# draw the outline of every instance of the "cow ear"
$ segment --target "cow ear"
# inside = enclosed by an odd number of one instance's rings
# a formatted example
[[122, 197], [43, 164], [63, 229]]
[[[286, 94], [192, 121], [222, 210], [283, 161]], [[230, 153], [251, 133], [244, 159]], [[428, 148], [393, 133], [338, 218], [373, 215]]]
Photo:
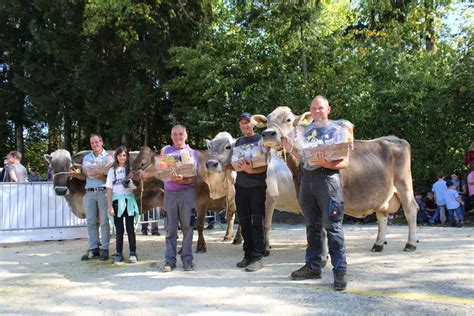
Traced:
[[210, 149], [210, 145], [209, 147], [210, 141], [211, 140], [205, 139], [206, 145], [206, 147], [209, 151]]
[[83, 159], [85, 155], [89, 153], [91, 151], [82, 151], [78, 153], [73, 155], [71, 158], [72, 161], [75, 166], [82, 166]]
[[43, 156], [48, 163], [49, 164], [51, 163], [52, 157], [50, 154], [44, 154]]
[[310, 112], [306, 112], [302, 114], [298, 116], [297, 116], [293, 123], [293, 124], [295, 127], [299, 125], [306, 125], [310, 124], [313, 120]]
[[251, 122], [255, 124], [258, 128], [264, 128], [266, 126], [267, 120], [265, 116], [258, 114], [251, 116]]

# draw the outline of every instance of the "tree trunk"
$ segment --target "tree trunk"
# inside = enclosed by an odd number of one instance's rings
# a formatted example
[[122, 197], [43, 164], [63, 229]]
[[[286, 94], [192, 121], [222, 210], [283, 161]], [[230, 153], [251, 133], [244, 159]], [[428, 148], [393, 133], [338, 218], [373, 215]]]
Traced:
[[81, 133], [81, 128], [80, 121], [77, 121], [77, 136], [76, 134], [77, 140], [76, 138], [77, 144], [76, 142], [77, 148], [77, 152], [81, 151], [82, 144]]
[[20, 122], [16, 122], [15, 125], [15, 130], [16, 146], [16, 150], [22, 153], [24, 153], [24, 145], [23, 128], [23, 124]]
[[51, 153], [60, 148], [61, 148], [60, 136], [60, 132], [58, 128], [53, 126], [49, 125], [48, 130], [48, 153]]
[[425, 42], [426, 50], [432, 52], [436, 51], [435, 40], [435, 32], [433, 24], [434, 20], [432, 16], [432, 12], [434, 11], [433, 2], [434, 1], [426, 1], [424, 2], [426, 15], [425, 20], [426, 25], [425, 29], [426, 33]]
[[129, 142], [130, 144], [129, 137], [127, 134], [123, 134], [121, 138], [121, 144], [127, 148], [129, 147]]
[[63, 133], [64, 145], [64, 149], [65, 149], [71, 153], [72, 153], [72, 147], [71, 130], [71, 126], [72, 122], [68, 114], [64, 115], [64, 126]]
[[305, 82], [307, 82], [308, 78], [307, 60], [306, 55], [305, 49], [306, 45], [306, 41], [304, 36], [303, 27], [303, 26], [300, 27], [301, 47], [301, 63], [303, 71], [303, 77]]
[[145, 115], [144, 122], [144, 139], [143, 146], [148, 146], [148, 115]]

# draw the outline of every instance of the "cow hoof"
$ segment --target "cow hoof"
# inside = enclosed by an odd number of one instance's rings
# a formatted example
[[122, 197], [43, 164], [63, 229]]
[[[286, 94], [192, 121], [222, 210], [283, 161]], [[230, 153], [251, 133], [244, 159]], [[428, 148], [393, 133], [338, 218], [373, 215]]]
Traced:
[[206, 253], [207, 251], [207, 250], [205, 246], [198, 246], [196, 249], [196, 253]]
[[416, 250], [416, 246], [414, 245], [406, 244], [404, 250], [406, 252], [412, 252]]
[[242, 239], [234, 239], [232, 243], [235, 245], [243, 244], [242, 243]]
[[373, 252], [382, 252], [383, 250], [383, 245], [380, 245], [374, 244], [371, 250]]
[[387, 241], [383, 241], [385, 242], [382, 244], [387, 245], [388, 244]]
[[266, 249], [264, 252], [263, 256], [266, 257], [268, 257], [270, 254], [270, 250]]
[[223, 238], [223, 241], [231, 241], [232, 239], [232, 237], [226, 236]]
[[178, 252], [179, 255], [181, 255], [183, 250], [181, 247]]

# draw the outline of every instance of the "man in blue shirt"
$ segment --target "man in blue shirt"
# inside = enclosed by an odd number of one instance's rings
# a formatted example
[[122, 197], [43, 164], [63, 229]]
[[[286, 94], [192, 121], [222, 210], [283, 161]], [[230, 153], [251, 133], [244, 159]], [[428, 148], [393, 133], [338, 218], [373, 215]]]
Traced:
[[[109, 158], [106, 151], [103, 147], [103, 141], [101, 136], [96, 134], [91, 134], [90, 139], [90, 144], [92, 151], [83, 158], [82, 170], [85, 172], [80, 174], [73, 173], [73, 177], [86, 181], [85, 188], [86, 192], [83, 198], [83, 204], [86, 214], [88, 233], [89, 239], [88, 246], [88, 250], [86, 254], [82, 256], [81, 260], [85, 261], [98, 258], [102, 261], [108, 260], [109, 256], [109, 250], [110, 228], [107, 213], [107, 207], [106, 190], [105, 186], [106, 176], [92, 166], [97, 165], [103, 165]], [[102, 240], [101, 242], [99, 238], [99, 231], [97, 223], [97, 217], [100, 221], [100, 233]]]

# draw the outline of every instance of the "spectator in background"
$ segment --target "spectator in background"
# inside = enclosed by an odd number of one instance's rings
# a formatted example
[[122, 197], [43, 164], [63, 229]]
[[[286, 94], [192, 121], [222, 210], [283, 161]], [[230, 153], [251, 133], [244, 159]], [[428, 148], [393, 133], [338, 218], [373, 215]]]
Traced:
[[28, 181], [31, 182], [37, 182], [41, 181], [40, 177], [37, 172], [37, 169], [34, 167], [32, 167], [29, 175], [28, 176]]
[[4, 157], [3, 158], [3, 166], [2, 170], [0, 174], [0, 182], [6, 182], [7, 170], [8, 164], [8, 160], [6, 156]]
[[51, 165], [48, 165], [47, 174], [47, 181], [53, 181], [53, 171]]
[[467, 177], [467, 181], [469, 196], [469, 204], [470, 205], [466, 206], [466, 212], [474, 206], [474, 164], [471, 164], [470, 171], [470, 172]]
[[420, 223], [428, 223], [429, 219], [427, 216], [426, 212], [425, 203], [423, 199], [423, 193], [421, 192], [416, 192], [415, 195], [415, 200], [419, 208], [417, 215], [417, 222]]
[[446, 190], [447, 192], [446, 182], [444, 179], [444, 174], [441, 170], [437, 174], [438, 181], [433, 184], [432, 191], [434, 192], [435, 198], [436, 203], [439, 209], [440, 224], [445, 225], [446, 221], [446, 211], [445, 204], [446, 206], [445, 197], [444, 198]]
[[427, 216], [430, 218], [429, 221], [430, 224], [434, 224], [439, 218], [439, 210], [435, 200], [434, 193], [433, 191], [429, 191], [427, 194], [426, 198], [424, 200], [425, 204], [425, 208]]
[[453, 180], [454, 185], [456, 185], [456, 189], [464, 203], [462, 207], [463, 211], [464, 214], [465, 211], [465, 207], [468, 203], [469, 199], [468, 194], [468, 190], [466, 180], [462, 178], [459, 172], [458, 171], [454, 171], [451, 176], [452, 182]]
[[456, 225], [454, 219], [454, 213], [456, 213], [458, 219], [458, 223], [457, 227], [462, 227], [464, 218], [462, 210], [461, 205], [465, 205], [463, 201], [456, 190], [456, 187], [452, 180], [448, 180], [446, 183], [447, 189], [444, 194], [448, 213], [449, 224], [454, 227]]
[[5, 182], [19, 182], [19, 183], [28, 181], [28, 176], [26, 168], [20, 163], [22, 156], [21, 152], [15, 151], [10, 151], [7, 156], [8, 164], [6, 178]]

